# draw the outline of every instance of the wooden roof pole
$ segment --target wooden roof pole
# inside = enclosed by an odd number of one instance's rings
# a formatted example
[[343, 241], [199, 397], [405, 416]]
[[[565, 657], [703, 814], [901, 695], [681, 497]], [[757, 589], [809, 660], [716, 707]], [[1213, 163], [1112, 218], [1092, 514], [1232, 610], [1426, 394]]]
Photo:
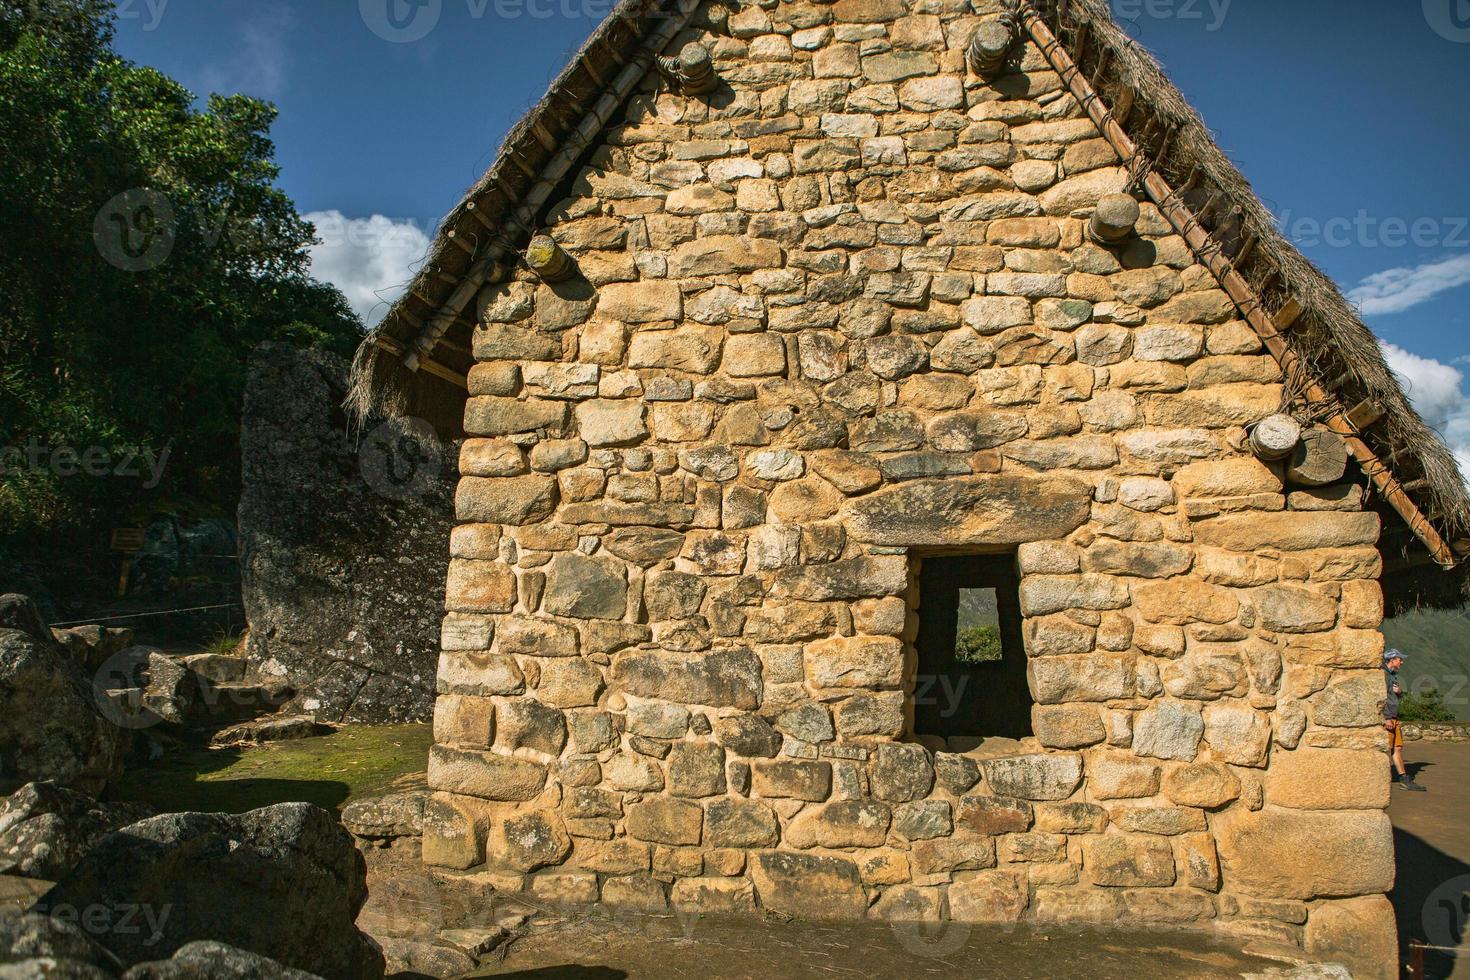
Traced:
[[[696, 8], [695, 4], [679, 4], [673, 13], [664, 16], [660, 26], [644, 38], [638, 51], [628, 59], [610, 87], [588, 111], [556, 155], [548, 163], [506, 223], [530, 229], [535, 221], [535, 215], [555, 188], [645, 76], [659, 51], [683, 28]], [[516, 235], [513, 227], [506, 227], [490, 243], [484, 254], [475, 260], [456, 289], [433, 316], [425, 329], [410, 339], [400, 360], [409, 370], [416, 371], [424, 361], [431, 358], [437, 344], [484, 284], [495, 282], [511, 268], [505, 262], [511, 256]], [[513, 148], [507, 150], [512, 161], [526, 169]], [[656, 4], [643, 15], [654, 16]], [[462, 212], [458, 209], [451, 216], [451, 222]], [[482, 216], [474, 216], [482, 225], [486, 223]]]
[[[1210, 235], [1160, 174], [1150, 169], [1144, 181], [1145, 191], [1245, 315], [1247, 321], [1279, 364], [1288, 380], [1312, 402], [1333, 406], [1325, 425], [1345, 438], [1351, 452], [1379, 492], [1424, 543], [1437, 563], [1453, 569], [1460, 561], [1387, 466], [1362, 439], [1333, 397], [1315, 381], [1300, 359], [1281, 336], [1257, 294], [1218, 249], [1207, 248]], [[1135, 159], [1139, 149], [1113, 117], [1101, 98], [1029, 0], [1021, 0], [1018, 11], [1022, 25], [1124, 162]]]

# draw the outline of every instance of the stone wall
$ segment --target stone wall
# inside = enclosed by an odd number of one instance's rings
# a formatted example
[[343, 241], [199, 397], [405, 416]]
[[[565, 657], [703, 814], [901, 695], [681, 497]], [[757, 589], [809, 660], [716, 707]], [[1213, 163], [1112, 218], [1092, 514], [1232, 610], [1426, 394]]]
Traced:
[[242, 486], [239, 519], [243, 597], [250, 630], [247, 649], [253, 668], [264, 677], [287, 678], [298, 692], [293, 706], [326, 721], [390, 722], [427, 719], [431, 712], [447, 542], [452, 523], [453, 455], [410, 421], [373, 427], [361, 440], [350, 434], [342, 408], [348, 364], [331, 354], [271, 344], [253, 354], [244, 401], [242, 428]]
[[[1125, 171], [1035, 48], [992, 88], [964, 72], [963, 51], [978, 18], [959, 2], [845, 0], [742, 7], [724, 36], [704, 35], [729, 90], [707, 102], [644, 89], [552, 216], [550, 232], [575, 257], [586, 282], [553, 287], [524, 278], [481, 295], [444, 621], [424, 856], [446, 868], [487, 868], [507, 884], [560, 899], [852, 917], [1218, 924], [1238, 934], [1326, 950], [1348, 926], [1392, 950], [1385, 892], [1394, 877], [1380, 699], [1379, 517], [1359, 511], [1357, 487], [1297, 490], [1247, 452], [1245, 427], [1282, 405], [1281, 373], [1229, 300], [1151, 205], [1137, 238], [1116, 251], [1091, 244], [1083, 230], [1098, 196], [1124, 187]], [[911, 732], [916, 583], [925, 553], [1016, 552], [1036, 737], [959, 752]]]
[[1402, 725], [1404, 739], [1409, 740], [1459, 742], [1470, 741], [1470, 723], [1463, 722], [1447, 723], [1406, 723]]

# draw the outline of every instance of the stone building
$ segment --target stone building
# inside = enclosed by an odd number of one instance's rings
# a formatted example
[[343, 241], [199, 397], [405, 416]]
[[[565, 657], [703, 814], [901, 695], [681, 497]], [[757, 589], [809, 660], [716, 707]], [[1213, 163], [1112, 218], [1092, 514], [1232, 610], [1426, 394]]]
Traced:
[[1293, 249], [1158, 66], [1120, 33], [1101, 0], [1007, 7], [991, 0], [850, 0], [658, 7], [629, 0], [595, 34], [442, 228], [424, 272], [358, 357], [356, 403], [426, 418], [463, 444], [443, 629], [424, 859], [561, 901], [893, 919], [1184, 924], [1351, 958], [1371, 977], [1393, 971], [1393, 855], [1380, 707], [1384, 574], [1405, 595], [1439, 588], [1470, 545], [1470, 505], [1449, 453], [1410, 408], [1371, 335], [1335, 288]]

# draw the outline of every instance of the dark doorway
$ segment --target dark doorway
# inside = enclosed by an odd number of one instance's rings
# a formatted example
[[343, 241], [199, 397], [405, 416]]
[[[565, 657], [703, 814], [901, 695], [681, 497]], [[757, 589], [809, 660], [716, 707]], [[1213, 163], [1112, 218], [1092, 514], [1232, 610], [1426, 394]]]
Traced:
[[1011, 555], [924, 558], [921, 565], [917, 673], [914, 695], [915, 734], [935, 736], [977, 736], [1021, 738], [1031, 735], [1031, 698], [1028, 684], [1015, 560]]

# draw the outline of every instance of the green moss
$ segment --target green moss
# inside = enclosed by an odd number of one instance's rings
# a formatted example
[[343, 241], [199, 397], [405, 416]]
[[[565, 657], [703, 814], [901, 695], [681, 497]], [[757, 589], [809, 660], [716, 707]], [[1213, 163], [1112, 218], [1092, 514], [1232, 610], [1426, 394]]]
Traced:
[[183, 748], [170, 752], [153, 765], [128, 771], [113, 792], [116, 798], [146, 802], [163, 811], [240, 812], [281, 802], [308, 802], [336, 811], [352, 800], [421, 785], [433, 732], [428, 724], [407, 725], [346, 726], [329, 735], [246, 748]]

